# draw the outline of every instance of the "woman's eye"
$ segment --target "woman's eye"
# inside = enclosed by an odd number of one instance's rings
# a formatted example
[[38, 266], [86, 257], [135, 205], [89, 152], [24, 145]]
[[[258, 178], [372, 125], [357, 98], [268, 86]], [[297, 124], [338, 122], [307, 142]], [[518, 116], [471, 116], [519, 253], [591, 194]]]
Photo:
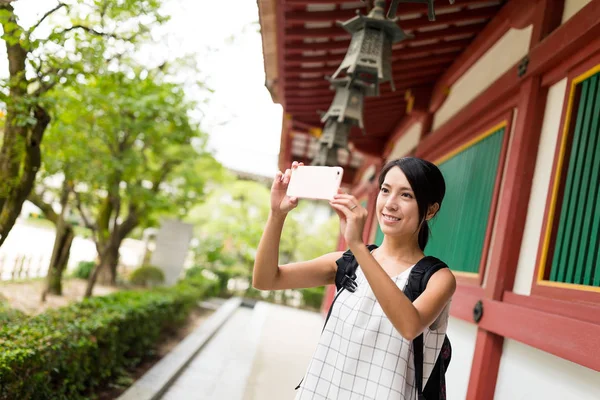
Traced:
[[403, 193], [402, 196], [407, 198], [411, 198], [412, 200], [413, 196], [409, 193]]
[[381, 188], [381, 192], [386, 193], [388, 193], [388, 189], [384, 188]]

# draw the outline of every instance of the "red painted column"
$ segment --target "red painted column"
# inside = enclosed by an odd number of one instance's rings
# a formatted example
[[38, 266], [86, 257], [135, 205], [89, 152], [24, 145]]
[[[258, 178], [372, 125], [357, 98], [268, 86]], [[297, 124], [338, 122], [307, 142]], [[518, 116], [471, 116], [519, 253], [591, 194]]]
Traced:
[[[484, 298], [502, 302], [504, 291], [511, 291], [513, 287], [524, 230], [538, 149], [547, 90], [541, 86], [541, 77], [533, 75], [521, 84], [517, 109], [517, 117], [507, 156], [507, 162], [504, 173], [504, 181], [499, 201], [492, 255], [486, 284], [484, 288]], [[504, 338], [479, 327], [467, 394], [467, 400], [486, 400], [494, 398], [497, 379], [501, 359]], [[533, 11], [530, 20], [533, 25], [530, 49], [535, 47], [560, 24], [564, 0], [540, 0]], [[486, 316], [484, 308], [481, 322], [485, 321]], [[510, 21], [517, 24], [523, 21]]]
[[[541, 77], [531, 77], [521, 85], [516, 125], [507, 155], [508, 161], [504, 174], [504, 181], [499, 202], [495, 232], [495, 238], [484, 295], [486, 299], [501, 301], [504, 291], [512, 290], [520, 251], [540, 136], [545, 94], [541, 87]], [[473, 360], [467, 397], [470, 400], [485, 400], [493, 398], [502, 351], [503, 337], [479, 328], [477, 336], [477, 342]], [[483, 318], [487, 317], [483, 309]]]

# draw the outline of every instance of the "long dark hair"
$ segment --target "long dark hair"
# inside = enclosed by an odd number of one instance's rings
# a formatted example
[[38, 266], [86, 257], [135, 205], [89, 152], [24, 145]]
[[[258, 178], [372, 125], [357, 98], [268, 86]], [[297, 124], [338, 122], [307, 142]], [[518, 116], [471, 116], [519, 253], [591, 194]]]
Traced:
[[438, 167], [432, 163], [422, 159], [414, 157], [406, 157], [388, 162], [382, 169], [379, 175], [379, 187], [381, 188], [387, 174], [393, 167], [399, 167], [406, 177], [412, 188], [418, 205], [420, 224], [420, 229], [418, 235], [418, 244], [423, 252], [430, 236], [430, 229], [428, 223], [425, 219], [430, 206], [436, 203], [441, 207], [446, 188], [445, 182], [442, 174]]

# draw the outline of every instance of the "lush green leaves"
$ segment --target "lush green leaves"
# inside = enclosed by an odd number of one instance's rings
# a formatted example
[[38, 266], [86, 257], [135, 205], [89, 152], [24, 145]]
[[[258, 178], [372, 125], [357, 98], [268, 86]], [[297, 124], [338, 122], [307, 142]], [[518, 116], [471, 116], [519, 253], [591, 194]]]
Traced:
[[[231, 178], [230, 182], [213, 191], [204, 203], [190, 211], [189, 220], [197, 225], [196, 235], [199, 243], [196, 248], [197, 262], [221, 273], [229, 270], [231, 275], [250, 277], [258, 245], [269, 213], [270, 195], [269, 188], [256, 182], [237, 180]], [[291, 212], [286, 220], [280, 243], [280, 264], [311, 259], [335, 250], [340, 222], [336, 214], [322, 224], [313, 217], [316, 208], [323, 205], [309, 201], [300, 201], [299, 207]], [[231, 265], [244, 267], [231, 272]]]
[[143, 266], [133, 271], [129, 279], [132, 284], [139, 286], [146, 287], [150, 287], [157, 286], [165, 282], [165, 276], [163, 271], [159, 268], [152, 266]]
[[0, 326], [0, 399], [71, 399], [84, 398], [84, 394], [110, 379], [117, 377], [125, 367], [133, 366], [145, 355], [149, 354], [163, 331], [184, 321], [192, 307], [212, 290], [213, 283], [198, 277], [184, 280], [172, 288], [162, 288], [149, 291], [129, 291], [83, 301], [61, 309], [49, 311], [35, 317]]
[[[203, 199], [207, 182], [221, 179], [222, 168], [205, 149], [206, 135], [189, 116], [195, 105], [187, 100], [181, 86], [163, 81], [161, 77], [123, 74], [118, 72], [91, 77], [85, 85], [53, 92], [58, 116], [50, 126], [44, 147], [46, 151], [45, 168], [49, 175], [62, 173], [76, 184], [75, 188], [87, 210], [98, 222], [98, 228], [108, 227], [106, 218], [125, 218], [127, 208], [135, 210], [139, 223], [146, 226], [155, 224], [158, 216], [167, 214], [181, 216], [193, 205]], [[110, 198], [119, 198], [122, 215], [117, 209], [108, 210], [108, 215], [100, 215], [107, 210], [106, 205]]]
[[167, 18], [159, 13], [160, 0], [64, 0], [64, 2], [50, 4], [40, 20], [29, 26], [24, 26], [18, 18], [17, 2], [3, 2], [0, 6], [0, 24], [2, 28], [2, 39], [6, 43], [9, 68], [8, 78], [0, 81], [0, 106], [7, 111], [5, 128], [0, 136], [0, 246], [5, 239], [22, 207], [24, 198], [36, 177], [40, 157], [39, 150], [50, 114], [56, 119], [56, 114], [52, 112], [54, 98], [47, 94], [54, 88], [80, 84], [91, 75], [104, 73], [108, 71], [130, 71], [130, 57], [134, 57], [137, 46], [149, 38], [150, 29], [164, 22]]

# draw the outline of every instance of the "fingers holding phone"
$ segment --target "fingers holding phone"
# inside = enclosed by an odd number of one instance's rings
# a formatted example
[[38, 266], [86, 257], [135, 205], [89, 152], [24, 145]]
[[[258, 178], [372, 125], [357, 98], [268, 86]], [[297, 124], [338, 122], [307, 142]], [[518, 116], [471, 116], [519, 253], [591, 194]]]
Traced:
[[294, 170], [303, 165], [303, 163], [295, 162], [292, 163], [292, 167], [284, 172], [278, 171], [273, 182], [271, 190], [271, 208], [272, 212], [286, 214], [298, 205], [298, 198], [293, 196], [288, 196], [287, 192], [292, 175]]

